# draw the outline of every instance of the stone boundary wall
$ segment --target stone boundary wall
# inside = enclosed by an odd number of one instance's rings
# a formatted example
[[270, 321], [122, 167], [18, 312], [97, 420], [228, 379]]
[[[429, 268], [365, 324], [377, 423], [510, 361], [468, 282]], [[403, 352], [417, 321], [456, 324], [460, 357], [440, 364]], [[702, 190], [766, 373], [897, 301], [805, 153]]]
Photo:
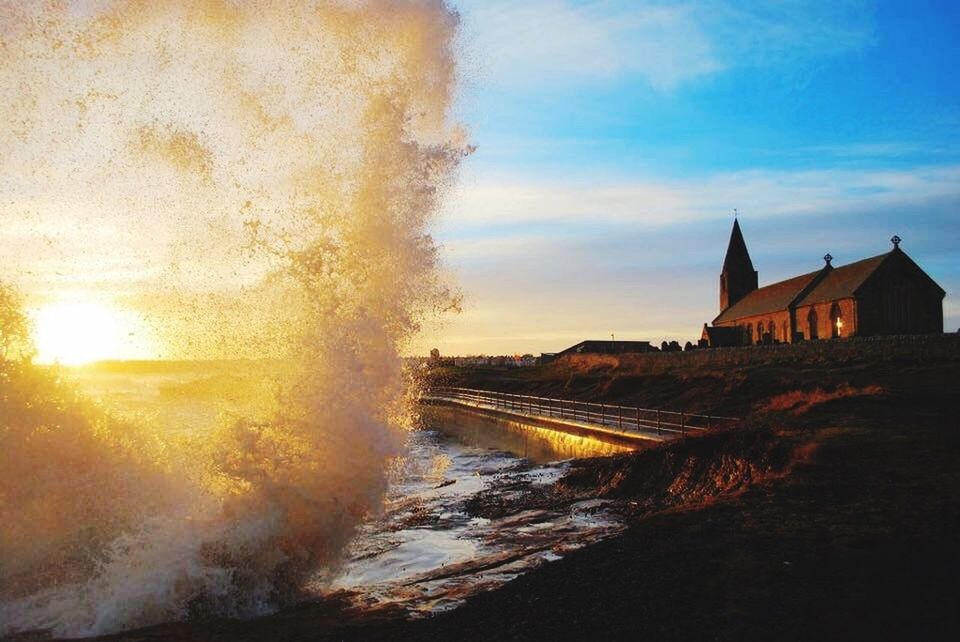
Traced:
[[556, 364], [576, 369], [590, 369], [598, 367], [611, 367], [639, 373], [668, 371], [673, 369], [738, 367], [743, 366], [780, 364], [784, 365], [817, 366], [845, 365], [863, 362], [921, 362], [928, 363], [960, 360], [960, 334], [941, 334], [850, 338], [800, 342], [799, 343], [719, 348], [701, 348], [684, 352], [663, 352], [615, 355], [589, 354], [568, 355], [557, 360]]

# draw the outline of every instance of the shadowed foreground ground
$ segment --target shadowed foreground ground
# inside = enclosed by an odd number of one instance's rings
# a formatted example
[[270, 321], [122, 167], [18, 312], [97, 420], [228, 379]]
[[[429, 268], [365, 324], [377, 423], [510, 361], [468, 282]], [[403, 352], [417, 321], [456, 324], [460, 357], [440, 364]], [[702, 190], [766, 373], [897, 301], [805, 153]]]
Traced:
[[[572, 495], [597, 495], [621, 500], [632, 516], [626, 533], [546, 565], [456, 609], [425, 620], [407, 621], [388, 611], [369, 618], [336, 601], [305, 605], [251, 622], [214, 622], [167, 625], [115, 636], [109, 639], [268, 640], [627, 639], [956, 639], [959, 631], [957, 535], [960, 518], [960, 433], [956, 417], [960, 359], [948, 354], [936, 363], [897, 362], [849, 364], [841, 368], [758, 366], [720, 372], [674, 372], [655, 376], [619, 371], [617, 366], [582, 370], [559, 364], [534, 371], [441, 371], [444, 383], [535, 390], [542, 393], [658, 405], [672, 398], [706, 409], [722, 394], [732, 411], [750, 417], [748, 428], [654, 448], [642, 453], [584, 462], [545, 501], [564, 501]], [[480, 512], [505, 508], [481, 501]]]

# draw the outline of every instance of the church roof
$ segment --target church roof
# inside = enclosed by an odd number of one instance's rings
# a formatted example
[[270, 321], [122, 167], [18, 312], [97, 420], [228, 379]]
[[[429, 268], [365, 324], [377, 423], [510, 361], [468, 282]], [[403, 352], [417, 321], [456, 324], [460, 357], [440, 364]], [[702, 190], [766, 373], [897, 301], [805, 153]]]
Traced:
[[713, 322], [719, 323], [786, 310], [791, 305], [800, 306], [852, 297], [860, 287], [893, 252], [873, 257], [835, 268], [826, 268], [769, 285], [751, 292], [725, 310]]
[[725, 309], [713, 322], [714, 324], [772, 312], [785, 310], [821, 272], [822, 270], [789, 279], [760, 288], [749, 293], [733, 305]]
[[752, 272], [754, 269], [737, 219], [735, 219], [727, 249], [723, 265], [722, 272], [737, 271], [745, 269], [745, 268]]
[[835, 268], [795, 305], [800, 306], [852, 297], [863, 283], [871, 276], [890, 253], [880, 255]]

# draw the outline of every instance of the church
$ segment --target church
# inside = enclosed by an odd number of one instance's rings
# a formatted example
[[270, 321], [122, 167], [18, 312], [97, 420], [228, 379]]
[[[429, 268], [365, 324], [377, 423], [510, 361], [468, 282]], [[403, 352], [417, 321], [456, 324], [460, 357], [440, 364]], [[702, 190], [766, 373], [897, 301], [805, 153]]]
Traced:
[[891, 240], [893, 247], [889, 252], [834, 268], [831, 255], [826, 254], [822, 269], [758, 288], [758, 272], [754, 268], [738, 221], [735, 218], [720, 277], [720, 313], [709, 326], [704, 324], [700, 345], [706, 347], [783, 343], [835, 338], [889, 335], [941, 333], [943, 329], [943, 299], [946, 292], [934, 281], [899, 247], [901, 239], [895, 235]]

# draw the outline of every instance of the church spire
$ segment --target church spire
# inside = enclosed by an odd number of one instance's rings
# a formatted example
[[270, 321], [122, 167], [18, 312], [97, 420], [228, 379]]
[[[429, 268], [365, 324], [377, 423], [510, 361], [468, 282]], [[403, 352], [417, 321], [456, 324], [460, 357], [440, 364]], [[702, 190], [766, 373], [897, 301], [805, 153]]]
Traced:
[[720, 279], [720, 306], [721, 312], [758, 287], [758, 274], [753, 265], [746, 246], [738, 220], [735, 218], [731, 233]]
[[726, 254], [723, 265], [723, 272], [727, 272], [732, 269], [742, 269], [750, 271], [754, 271], [754, 268], [747, 249], [738, 220], [735, 218], [732, 231], [730, 237]]

